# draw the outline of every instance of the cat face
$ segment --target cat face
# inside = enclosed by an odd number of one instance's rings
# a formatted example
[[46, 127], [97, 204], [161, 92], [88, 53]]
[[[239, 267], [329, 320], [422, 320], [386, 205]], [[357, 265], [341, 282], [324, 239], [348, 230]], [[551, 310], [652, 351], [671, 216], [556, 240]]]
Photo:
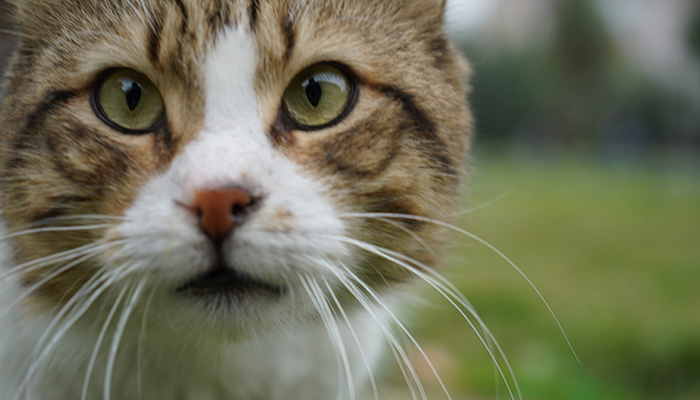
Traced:
[[288, 1], [26, 1], [17, 1], [24, 34], [9, 74], [0, 125], [3, 219], [10, 234], [18, 283], [32, 292], [27, 301], [46, 311], [78, 297], [99, 304], [130, 292], [170, 323], [240, 332], [315, 316], [318, 296], [331, 294], [340, 302], [349, 302], [354, 289], [381, 291], [411, 279], [412, 272], [386, 255], [401, 254], [429, 267], [436, 263], [435, 250], [444, 240], [444, 231], [427, 219], [448, 220], [456, 196], [471, 131], [466, 101], [466, 67], [442, 34], [442, 5], [437, 0], [296, 2]]

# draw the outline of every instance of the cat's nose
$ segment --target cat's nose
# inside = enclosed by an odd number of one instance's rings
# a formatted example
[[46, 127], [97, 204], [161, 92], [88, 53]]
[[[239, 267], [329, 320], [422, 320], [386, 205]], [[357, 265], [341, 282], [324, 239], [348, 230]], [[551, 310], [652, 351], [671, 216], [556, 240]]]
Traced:
[[243, 224], [250, 214], [255, 205], [259, 202], [259, 198], [255, 197], [245, 190], [237, 189], [208, 190], [195, 192], [194, 202], [189, 208], [198, 216], [200, 227], [205, 234], [214, 241], [220, 241], [224, 238], [235, 228]]

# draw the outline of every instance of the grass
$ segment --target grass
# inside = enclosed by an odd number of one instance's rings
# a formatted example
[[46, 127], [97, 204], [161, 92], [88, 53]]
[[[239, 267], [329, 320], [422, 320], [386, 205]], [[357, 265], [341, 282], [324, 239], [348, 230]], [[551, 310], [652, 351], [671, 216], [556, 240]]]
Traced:
[[[700, 170], [602, 166], [582, 160], [565, 160], [542, 162], [515, 159], [503, 160], [488, 158], [476, 165], [469, 204], [480, 205], [508, 195], [484, 208], [464, 214], [457, 224], [481, 237], [505, 253], [532, 279], [554, 310], [582, 363], [576, 360], [548, 310], [528, 283], [494, 252], [472, 240], [457, 236], [449, 268], [444, 271], [476, 307], [510, 359], [525, 399], [537, 400], [580, 399], [617, 400], [700, 399]], [[448, 303], [427, 291], [429, 300], [413, 317], [413, 328], [442, 375], [455, 399], [480, 399], [509, 398], [504, 385], [497, 383], [489, 356], [475, 335]], [[416, 356], [418, 368], [435, 399], [444, 398], [429, 371]], [[396, 399], [410, 399], [399, 375], [390, 378]]]

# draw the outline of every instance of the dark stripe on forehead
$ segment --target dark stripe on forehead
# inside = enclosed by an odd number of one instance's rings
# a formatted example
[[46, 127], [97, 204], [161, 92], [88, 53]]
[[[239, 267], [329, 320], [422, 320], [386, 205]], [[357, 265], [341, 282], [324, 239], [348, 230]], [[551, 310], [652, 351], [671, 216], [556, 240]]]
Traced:
[[189, 15], [186, 7], [182, 0], [175, 0], [175, 2], [178, 7], [181, 14], [181, 20], [180, 33], [183, 37], [185, 35], [188, 29], [189, 23]]
[[255, 32], [257, 26], [257, 22], [259, 13], [259, 6], [260, 8], [259, 0], [251, 0], [249, 8], [249, 23], [251, 32]]
[[148, 37], [148, 52], [149, 58], [153, 64], [159, 64], [159, 57], [161, 45], [162, 28], [163, 30], [162, 24], [158, 18], [151, 18], [150, 30]]
[[283, 58], [285, 62], [289, 61], [294, 50], [296, 43], [296, 33], [294, 29], [292, 17], [291, 12], [287, 12], [284, 17], [282, 21], [282, 32], [284, 36], [285, 44], [285, 52]]
[[214, 37], [227, 26], [230, 25], [233, 18], [228, 1], [224, 1], [216, 0], [213, 4], [213, 8], [209, 12], [208, 18], [207, 20], [209, 25], [210, 31]]

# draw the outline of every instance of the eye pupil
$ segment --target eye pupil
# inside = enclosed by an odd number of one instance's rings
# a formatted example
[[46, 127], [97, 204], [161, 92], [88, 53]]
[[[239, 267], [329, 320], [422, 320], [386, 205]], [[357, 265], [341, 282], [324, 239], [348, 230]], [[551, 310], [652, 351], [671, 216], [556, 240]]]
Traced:
[[308, 100], [313, 107], [317, 107], [319, 105], [323, 93], [321, 85], [312, 77], [307, 80], [305, 84], [305, 88], [306, 96]]
[[139, 84], [135, 82], [130, 82], [130, 84], [126, 85], [125, 89], [126, 101], [128, 107], [130, 111], [134, 111], [139, 104], [141, 100], [142, 92], [141, 88]]

